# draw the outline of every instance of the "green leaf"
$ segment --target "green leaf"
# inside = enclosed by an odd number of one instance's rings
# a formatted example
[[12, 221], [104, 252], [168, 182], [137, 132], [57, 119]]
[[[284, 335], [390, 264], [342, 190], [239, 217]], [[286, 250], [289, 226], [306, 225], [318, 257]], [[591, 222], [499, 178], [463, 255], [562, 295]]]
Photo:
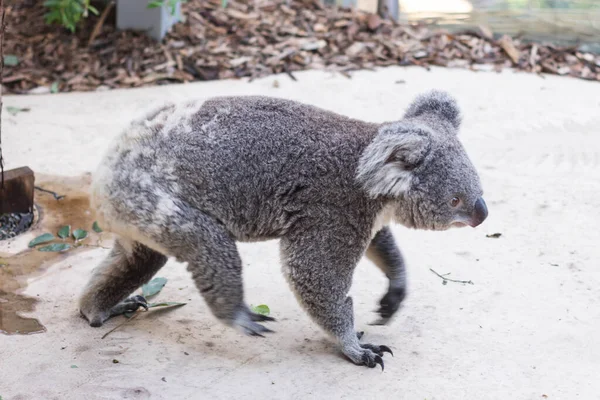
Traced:
[[45, 233], [35, 238], [29, 242], [29, 246], [30, 248], [36, 246], [36, 245], [49, 242], [55, 239], [54, 235], [50, 233]]
[[150, 303], [148, 304], [148, 308], [161, 307], [169, 307], [182, 306], [187, 304], [188, 303], [172, 302], [164, 302], [160, 303]]
[[78, 366], [76, 365], [71, 365], [71, 368], [78, 368]]
[[68, 225], [60, 228], [58, 232], [58, 236], [63, 239], [65, 239], [70, 236], [71, 229], [70, 225]]
[[51, 244], [40, 248], [37, 250], [44, 252], [61, 252], [70, 249], [71, 247], [69, 244], [65, 243], [53, 243]]
[[152, 1], [148, 3], [147, 8], [151, 9], [154, 8], [158, 8], [163, 6], [163, 2], [160, 0], [155, 0], [157, 1]]
[[93, 225], [92, 226], [93, 231], [97, 233], [101, 233], [103, 231], [99, 226], [97, 222], [98, 221], [94, 221]]
[[94, 7], [90, 5], [88, 5], [87, 9], [94, 14], [97, 15], [99, 14], [98, 10]]
[[222, 8], [226, 8], [228, 3], [228, 0], [222, 0], [221, 3]]
[[149, 283], [142, 285], [142, 295], [147, 298], [155, 295], [160, 292], [167, 282], [166, 278], [159, 277], [152, 279]]
[[9, 66], [16, 66], [19, 64], [19, 60], [17, 56], [8, 54], [9, 55], [4, 55], [4, 65]]
[[252, 306], [251, 305], [252, 310], [256, 313], [262, 315], [268, 316], [270, 314], [270, 310], [268, 306], [263, 304], [264, 305]]
[[80, 229], [75, 229], [77, 230], [73, 231], [72, 235], [75, 240], [78, 241], [85, 239], [87, 237], [88, 233], [86, 230]]
[[20, 112], [26, 112], [30, 111], [30, 108], [23, 108], [19, 107], [7, 106], [6, 109], [6, 111], [10, 114], [14, 116]]
[[[59, 83], [60, 82], [56, 81], [51, 85], [50, 92], [53, 93], [58, 93], [59, 91]], [[71, 26], [67, 26], [68, 29], [71, 29], [74, 33], [74, 25], [72, 25], [72, 29], [71, 28]]]

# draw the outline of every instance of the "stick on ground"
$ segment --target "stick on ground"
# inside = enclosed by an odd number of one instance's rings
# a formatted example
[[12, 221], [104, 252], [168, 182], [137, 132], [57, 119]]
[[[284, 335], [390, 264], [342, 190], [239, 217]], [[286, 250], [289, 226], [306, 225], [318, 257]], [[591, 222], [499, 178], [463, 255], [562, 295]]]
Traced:
[[447, 281], [448, 281], [465, 284], [469, 284], [474, 285], [474, 284], [471, 280], [467, 281], [461, 280], [456, 280], [448, 278], [444, 275], [439, 274], [439, 273], [434, 270], [430, 268], [430, 272], [431, 271], [439, 277], [442, 278], [444, 282]]

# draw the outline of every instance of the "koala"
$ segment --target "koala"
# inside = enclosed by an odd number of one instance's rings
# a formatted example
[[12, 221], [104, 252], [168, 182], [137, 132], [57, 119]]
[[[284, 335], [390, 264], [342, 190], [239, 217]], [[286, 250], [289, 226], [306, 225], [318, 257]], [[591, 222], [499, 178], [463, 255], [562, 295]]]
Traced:
[[388, 346], [363, 343], [354, 326], [352, 298], [348, 296], [355, 267], [365, 254], [389, 279], [389, 288], [380, 302], [380, 324], [389, 322], [406, 295], [406, 265], [389, 227], [393, 222], [410, 228], [441, 231], [454, 227], [479, 226], [488, 216], [479, 176], [457, 136], [462, 116], [456, 102], [447, 92], [433, 91], [418, 95], [398, 122], [368, 123], [294, 101], [260, 96], [222, 97], [163, 106], [132, 122], [110, 147], [93, 176], [90, 202], [100, 225], [117, 236], [110, 254], [95, 270], [80, 299], [80, 313], [96, 328], [112, 317], [147, 305], [143, 296], [127, 297], [154, 276], [170, 256], [184, 262], [205, 302], [218, 320], [247, 334], [259, 336], [272, 331], [260, 323], [274, 319], [252, 312], [243, 298], [242, 263], [235, 243], [279, 239], [282, 269], [292, 291], [311, 318], [340, 345], [342, 351], [354, 364], [384, 368], [383, 353], [392, 351]]

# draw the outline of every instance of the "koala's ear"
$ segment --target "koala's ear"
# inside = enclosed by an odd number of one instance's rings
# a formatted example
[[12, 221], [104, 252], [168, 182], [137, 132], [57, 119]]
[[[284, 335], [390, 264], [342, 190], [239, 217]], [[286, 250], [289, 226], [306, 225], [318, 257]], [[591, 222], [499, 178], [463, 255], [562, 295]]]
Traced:
[[410, 187], [413, 175], [413, 170], [421, 164], [431, 147], [430, 131], [409, 122], [395, 122], [381, 127], [377, 135], [362, 153], [357, 170], [357, 180], [367, 191], [371, 197], [386, 196], [399, 196]]
[[433, 90], [422, 94], [416, 97], [405, 113], [405, 118], [413, 118], [425, 115], [433, 116], [449, 122], [455, 129], [459, 129], [461, 122], [461, 115], [460, 110], [456, 101], [449, 93], [437, 90]]

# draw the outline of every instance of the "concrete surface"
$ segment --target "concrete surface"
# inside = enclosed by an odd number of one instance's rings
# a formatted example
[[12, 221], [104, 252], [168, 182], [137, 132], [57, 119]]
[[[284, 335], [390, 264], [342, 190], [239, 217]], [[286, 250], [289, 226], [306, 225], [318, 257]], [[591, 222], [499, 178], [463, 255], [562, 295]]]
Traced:
[[[297, 99], [372, 122], [398, 118], [416, 94], [431, 87], [449, 90], [457, 97], [465, 113], [461, 136], [482, 177], [490, 216], [483, 226], [441, 233], [410, 231], [401, 227], [393, 228], [408, 261], [410, 294], [393, 324], [381, 328], [367, 325], [375, 319], [374, 308], [387, 287], [383, 275], [365, 259], [358, 265], [353, 290], [357, 329], [366, 331], [365, 341], [389, 345], [396, 357], [385, 356], [385, 371], [351, 365], [300, 309], [279, 271], [277, 242], [241, 245], [248, 304], [268, 304], [278, 323], [271, 325], [277, 332], [264, 339], [244, 337], [214, 321], [183, 266], [171, 261], [158, 275], [170, 279], [159, 298], [166, 301], [188, 301], [187, 306], [161, 314], [145, 313], [102, 340], [101, 336], [123, 320], [116, 318], [100, 329], [92, 329], [77, 315], [76, 298], [90, 271], [109, 250], [97, 249], [66, 258], [30, 281], [25, 293], [42, 299], [34, 313], [49, 330], [44, 334], [0, 337], [0, 395], [4, 399], [102, 399], [125, 398], [180, 399], [236, 398], [477, 399], [600, 399], [600, 273], [598, 269], [600, 205], [600, 87], [596, 84], [572, 79], [505, 72], [501, 74], [439, 69], [430, 72], [417, 68], [390, 68], [374, 72], [358, 72], [352, 79], [317, 71], [297, 74], [298, 83], [282, 75], [253, 82], [225, 81], [97, 93], [5, 98], [5, 105], [31, 107], [31, 112], [3, 116], [3, 147], [8, 168], [27, 165], [39, 174], [76, 175], [93, 170], [109, 140], [135, 115], [156, 101], [230, 94], [263, 94]], [[475, 285], [443, 284], [428, 268], [458, 279], [472, 280]], [[485, 236], [496, 232], [503, 233], [497, 240]]]

